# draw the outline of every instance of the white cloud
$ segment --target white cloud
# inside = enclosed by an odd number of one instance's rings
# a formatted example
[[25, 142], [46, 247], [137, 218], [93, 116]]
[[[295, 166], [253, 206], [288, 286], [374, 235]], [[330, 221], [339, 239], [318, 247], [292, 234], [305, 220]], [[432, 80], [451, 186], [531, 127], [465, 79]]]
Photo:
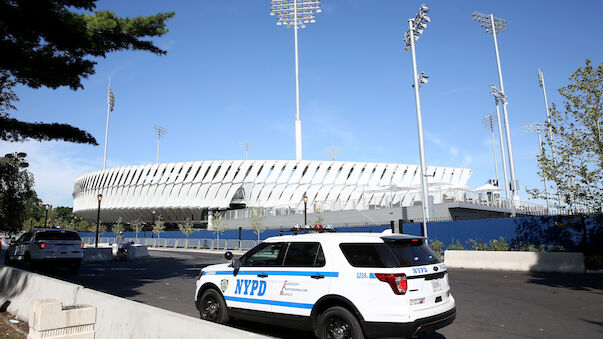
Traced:
[[452, 156], [457, 156], [459, 154], [459, 150], [453, 145], [452, 144], [449, 148], [449, 151]]
[[27, 169], [34, 174], [35, 185], [34, 187], [40, 199], [54, 206], [72, 206], [73, 203], [72, 196], [73, 185], [76, 177], [84, 173], [99, 169], [102, 163], [102, 159], [83, 157], [84, 152], [88, 153], [92, 151], [92, 146], [86, 145], [77, 145], [55, 142], [25, 142], [23, 143], [4, 143], [0, 144], [0, 154], [4, 154], [14, 152], [23, 152], [27, 153], [27, 160], [30, 165]]
[[472, 159], [471, 155], [467, 154], [464, 155], [464, 160], [462, 165], [461, 166], [461, 167], [466, 168], [468, 168], [472, 161]]

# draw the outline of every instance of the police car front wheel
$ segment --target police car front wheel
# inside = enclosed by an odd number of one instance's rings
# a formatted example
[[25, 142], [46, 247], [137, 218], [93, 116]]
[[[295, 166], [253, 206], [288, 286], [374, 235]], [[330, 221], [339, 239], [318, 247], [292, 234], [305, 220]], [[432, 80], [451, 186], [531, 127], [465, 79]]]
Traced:
[[212, 289], [208, 289], [202, 294], [200, 302], [200, 319], [206, 320], [218, 323], [224, 323], [228, 321], [228, 317], [225, 303], [220, 294], [216, 290]]
[[328, 309], [321, 315], [319, 326], [319, 339], [363, 339], [364, 337], [361, 327], [359, 323], [352, 313], [343, 307], [336, 306]]

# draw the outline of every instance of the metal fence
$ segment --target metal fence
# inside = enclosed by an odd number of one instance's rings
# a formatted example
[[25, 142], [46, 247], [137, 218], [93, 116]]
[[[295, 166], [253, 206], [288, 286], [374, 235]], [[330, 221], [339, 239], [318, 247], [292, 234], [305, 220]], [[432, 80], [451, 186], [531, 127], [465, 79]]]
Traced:
[[[245, 251], [254, 247], [258, 244], [258, 240], [220, 239], [218, 242], [217, 239], [198, 239], [176, 238], [139, 238], [137, 239], [127, 239], [135, 241], [136, 244], [145, 245], [149, 247], [164, 248], [198, 249], [221, 250], [240, 250]], [[111, 245], [116, 239], [112, 237], [99, 237], [99, 243], [107, 243]], [[93, 245], [95, 241], [95, 237], [83, 237], [82, 239], [85, 244]]]

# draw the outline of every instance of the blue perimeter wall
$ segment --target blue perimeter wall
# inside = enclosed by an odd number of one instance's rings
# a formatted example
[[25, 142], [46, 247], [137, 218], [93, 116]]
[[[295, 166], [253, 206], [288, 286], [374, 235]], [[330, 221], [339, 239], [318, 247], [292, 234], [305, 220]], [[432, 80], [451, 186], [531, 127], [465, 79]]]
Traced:
[[[502, 236], [509, 241], [517, 236], [515, 231], [518, 224], [522, 222], [525, 218], [501, 218], [499, 219], [461, 220], [462, 221], [432, 222], [428, 222], [428, 235], [430, 239], [442, 241], [446, 246], [459, 240], [461, 243], [465, 243], [468, 239], [477, 239], [481, 242], [487, 242], [493, 239], [497, 239]], [[376, 226], [356, 227], [338, 228], [337, 232], [380, 232], [391, 227], [388, 225], [377, 225]], [[191, 239], [209, 239], [216, 238], [216, 234], [211, 231], [201, 230], [195, 232], [188, 237]], [[421, 223], [409, 223], [404, 225], [404, 234], [420, 235]], [[183, 238], [186, 236], [179, 231], [167, 231], [160, 234], [160, 238]], [[227, 230], [220, 235], [220, 239], [238, 239], [238, 230]], [[242, 240], [256, 240], [257, 236], [251, 229], [242, 229]], [[279, 229], [271, 229], [261, 233], [261, 239], [279, 235]], [[134, 232], [124, 232], [125, 237], [133, 240], [136, 236]], [[151, 231], [138, 233], [140, 238], [144, 237], [151, 238]], [[88, 232], [81, 232], [81, 237], [94, 237], [94, 233]], [[109, 232], [101, 234], [101, 237], [114, 237], [114, 233]]]

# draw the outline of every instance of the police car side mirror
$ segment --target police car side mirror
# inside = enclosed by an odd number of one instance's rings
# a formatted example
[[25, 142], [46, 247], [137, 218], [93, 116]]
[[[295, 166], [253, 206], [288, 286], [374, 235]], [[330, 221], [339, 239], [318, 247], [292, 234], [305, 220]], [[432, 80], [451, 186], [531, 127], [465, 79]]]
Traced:
[[241, 264], [240, 259], [235, 259], [232, 264], [233, 268], [234, 268], [233, 273], [234, 277], [235, 276], [237, 275], [239, 270], [241, 266]]
[[233, 253], [229, 251], [225, 252], [224, 256], [226, 260], [231, 260], [233, 257]]

